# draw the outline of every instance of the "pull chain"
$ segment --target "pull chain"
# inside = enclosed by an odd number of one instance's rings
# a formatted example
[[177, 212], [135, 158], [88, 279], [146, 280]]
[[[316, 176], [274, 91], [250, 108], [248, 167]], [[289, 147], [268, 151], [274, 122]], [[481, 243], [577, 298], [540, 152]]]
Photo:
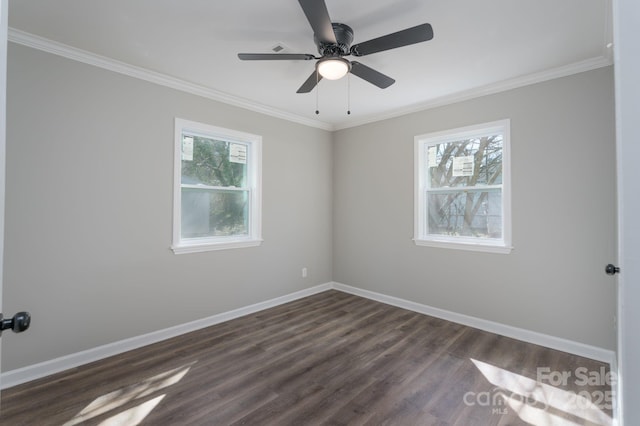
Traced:
[[319, 115], [319, 106], [318, 108], [319, 103], [318, 98], [319, 100], [319, 74], [316, 68], [316, 112], [315, 110], [316, 115]]
[[349, 115], [351, 114], [350, 105], [350, 73], [351, 72], [347, 73], [347, 77], [348, 95], [348, 105], [347, 114]]
[[[319, 75], [317, 69], [316, 71], [316, 107], [315, 114], [319, 116]], [[347, 115], [351, 115], [350, 102], [350, 73], [347, 73]]]

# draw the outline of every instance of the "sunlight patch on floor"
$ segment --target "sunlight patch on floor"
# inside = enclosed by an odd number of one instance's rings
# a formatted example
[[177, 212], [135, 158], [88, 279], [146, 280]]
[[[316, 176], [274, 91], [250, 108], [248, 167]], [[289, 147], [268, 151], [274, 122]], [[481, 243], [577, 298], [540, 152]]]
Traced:
[[151, 400], [145, 402], [135, 407], [128, 409], [117, 414], [98, 424], [98, 426], [121, 426], [125, 425], [130, 426], [135, 426], [141, 423], [144, 419], [166, 395], [163, 394]]
[[[138, 383], [122, 388], [99, 397], [89, 404], [64, 426], [71, 426], [79, 424], [88, 420], [117, 409], [135, 400], [149, 396], [156, 392], [169, 387], [179, 382], [189, 371], [193, 363], [164, 372], [146, 379]], [[138, 424], [131, 422], [109, 423], [112, 419], [117, 418], [131, 416], [132, 419], [139, 416], [144, 413], [140, 421], [156, 406], [165, 395], [163, 395], [143, 403], [133, 408], [122, 411], [101, 424], [107, 425]]]
[[500, 395], [506, 402], [518, 415], [521, 419], [535, 425], [573, 425], [578, 424], [553, 414], [551, 410], [566, 413], [598, 425], [612, 425], [612, 418], [585, 396], [544, 383], [477, 360], [470, 359], [490, 383], [511, 393], [501, 392]]
[[583, 426], [582, 423], [577, 423], [563, 418], [557, 415], [550, 413], [548, 410], [530, 405], [520, 398], [513, 398], [505, 394], [500, 395], [503, 397], [507, 404], [514, 412], [518, 413], [519, 418], [528, 423], [533, 425], [556, 426]]

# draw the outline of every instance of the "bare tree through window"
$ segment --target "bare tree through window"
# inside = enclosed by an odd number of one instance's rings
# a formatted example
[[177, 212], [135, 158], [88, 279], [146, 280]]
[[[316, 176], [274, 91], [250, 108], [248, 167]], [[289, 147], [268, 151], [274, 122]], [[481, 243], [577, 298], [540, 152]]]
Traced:
[[[429, 187], [439, 191], [429, 191], [429, 207], [428, 222], [429, 232], [434, 234], [471, 236], [493, 238], [501, 238], [501, 199], [500, 190], [491, 187], [502, 182], [502, 135], [498, 134], [429, 146], [428, 155], [436, 155], [435, 162], [430, 158], [430, 165], [437, 164], [429, 169]], [[468, 167], [460, 169], [456, 167], [462, 162], [455, 159], [463, 159], [462, 163]]]
[[485, 251], [499, 253], [509, 253], [511, 249], [511, 230], [509, 178], [510, 174], [509, 159], [510, 122], [509, 119], [416, 136], [414, 140], [415, 154], [415, 228], [414, 241], [418, 245]]

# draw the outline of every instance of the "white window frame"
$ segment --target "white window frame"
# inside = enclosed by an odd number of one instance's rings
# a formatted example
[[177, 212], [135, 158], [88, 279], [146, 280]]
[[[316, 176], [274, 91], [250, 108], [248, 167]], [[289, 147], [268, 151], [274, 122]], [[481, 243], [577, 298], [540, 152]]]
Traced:
[[[510, 136], [510, 119], [506, 119], [497, 121], [443, 131], [414, 136], [414, 241], [416, 245], [423, 246], [506, 254], [510, 253], [513, 248], [511, 240], [511, 209]], [[426, 147], [440, 143], [445, 143], [500, 132], [503, 136], [502, 157], [502, 185], [485, 186], [491, 188], [501, 187], [502, 195], [502, 239], [495, 239], [429, 234], [427, 219], [428, 185], [426, 172], [427, 160]], [[483, 188], [479, 184], [476, 188]]]
[[[173, 227], [173, 242], [171, 247], [175, 254], [179, 254], [259, 246], [263, 241], [261, 236], [262, 198], [261, 192], [262, 184], [262, 137], [251, 134], [178, 118], [175, 118], [174, 165]], [[181, 218], [182, 158], [182, 137], [184, 131], [205, 137], [246, 144], [248, 148], [247, 157], [247, 186], [249, 190], [248, 227], [248, 234], [240, 236], [219, 236], [200, 238], [190, 238], [182, 239], [181, 234]]]

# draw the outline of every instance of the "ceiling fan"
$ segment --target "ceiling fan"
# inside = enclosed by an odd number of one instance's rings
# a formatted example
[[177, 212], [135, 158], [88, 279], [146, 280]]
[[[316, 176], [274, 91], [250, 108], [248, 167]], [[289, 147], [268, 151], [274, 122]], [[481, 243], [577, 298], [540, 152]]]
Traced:
[[351, 45], [354, 34], [352, 28], [345, 24], [337, 23], [332, 23], [324, 0], [298, 0], [314, 32], [314, 40], [321, 56], [316, 56], [312, 54], [248, 53], [239, 53], [238, 57], [242, 60], [317, 60], [315, 70], [296, 92], [299, 93], [310, 93], [322, 78], [336, 80], [343, 77], [349, 72], [382, 89], [386, 88], [393, 84], [395, 80], [359, 62], [347, 60], [343, 57], [352, 55], [358, 57], [430, 40], [434, 37], [431, 25], [426, 23], [353, 45]]

